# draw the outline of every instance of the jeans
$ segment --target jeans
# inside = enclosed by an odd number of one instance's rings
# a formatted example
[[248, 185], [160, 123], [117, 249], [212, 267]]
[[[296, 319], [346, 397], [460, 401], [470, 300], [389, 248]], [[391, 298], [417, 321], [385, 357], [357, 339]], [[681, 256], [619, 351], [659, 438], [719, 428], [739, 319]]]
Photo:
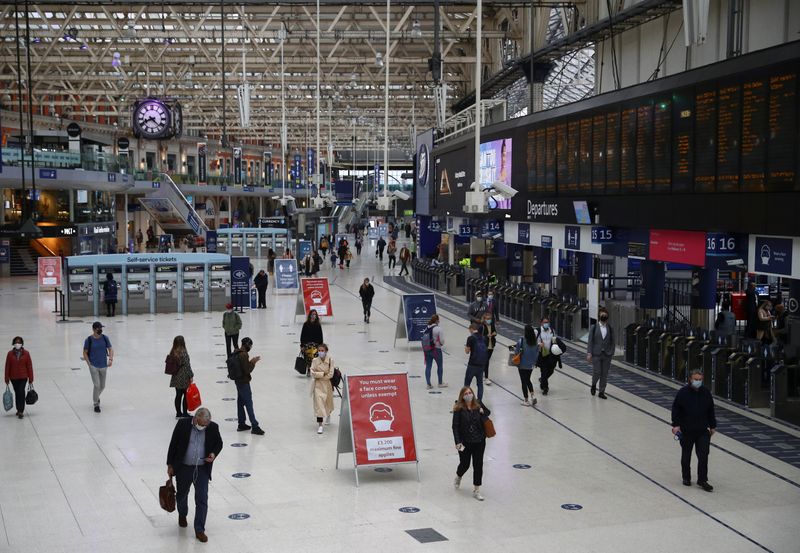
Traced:
[[604, 353], [601, 353], [592, 357], [592, 366], [593, 370], [592, 375], [592, 382], [591, 386], [594, 391], [599, 379], [599, 392], [604, 394], [606, 387], [608, 374], [610, 367], [611, 356]]
[[100, 402], [100, 394], [105, 390], [107, 371], [107, 367], [100, 368], [89, 365], [89, 369], [93, 384], [93, 402], [95, 406], [98, 406]]
[[208, 489], [209, 477], [208, 470], [202, 465], [196, 467], [192, 465], [181, 465], [176, 472], [177, 487], [176, 492], [176, 504], [179, 516], [187, 517], [188, 511], [188, 495], [190, 487], [194, 484], [195, 492], [195, 506], [194, 529], [196, 533], [205, 532], [205, 525], [208, 508]]
[[225, 337], [227, 356], [229, 357], [232, 353], [234, 349], [238, 349], [239, 346], [238, 341], [239, 333], [229, 335], [225, 333]]
[[488, 380], [489, 378], [489, 366], [492, 355], [494, 350], [492, 349], [488, 349], [488, 354], [486, 363], [484, 369], [484, 378]]
[[682, 478], [687, 481], [691, 480], [691, 458], [693, 447], [698, 460], [698, 467], [697, 471], [698, 475], [697, 482], [708, 482], [708, 459], [710, 448], [710, 441], [711, 437], [709, 431], [705, 430], [698, 432], [683, 432], [680, 441], [682, 451], [681, 460]]
[[106, 300], [106, 306], [107, 316], [111, 317], [115, 316], [115, 311], [117, 300]]
[[257, 287], [258, 297], [258, 308], [266, 308], [266, 295], [267, 287]]
[[431, 371], [434, 360], [437, 366], [437, 371], [438, 383], [440, 386], [443, 382], [442, 350], [437, 347], [433, 347], [432, 349], [424, 352], [425, 364], [425, 376], [427, 385], [431, 386]]
[[396, 256], [392, 254], [388, 254], [388, 268], [392, 268], [396, 266]]
[[518, 368], [519, 375], [522, 387], [523, 395], [526, 400], [530, 397], [534, 397], [534, 388], [531, 379], [533, 371], [532, 369], [528, 369]]
[[401, 269], [399, 273], [399, 276], [402, 276], [404, 271], [405, 271], [405, 274], [409, 275], [409, 271], [407, 265], [407, 261], [402, 261], [401, 259]]
[[176, 412], [176, 416], [187, 415], [188, 413], [186, 399], [186, 389], [175, 388], [175, 395], [174, 404]]
[[26, 386], [27, 382], [27, 378], [23, 378], [21, 379], [11, 379], [11, 381], [14, 391], [16, 407], [18, 413], [24, 413], [25, 406]]
[[471, 382], [474, 377], [477, 381], [477, 388], [478, 400], [481, 401], [483, 394], [483, 376], [484, 366], [474, 365], [469, 365], [468, 363], [466, 370], [464, 386], [470, 386]]
[[368, 318], [371, 316], [371, 309], [372, 301], [371, 299], [369, 300], [362, 300], [362, 305], [365, 317]]
[[250, 422], [253, 427], [258, 427], [259, 425], [255, 417], [253, 405], [251, 386], [249, 382], [236, 382], [237, 392], [237, 401], [238, 421], [240, 426], [246, 424], [245, 411], [247, 412]]
[[472, 461], [473, 471], [473, 484], [476, 488], [482, 485], [483, 459], [486, 444], [485, 440], [478, 443], [463, 443], [465, 447], [463, 451], [459, 451], [459, 457], [460, 461], [457, 470], [457, 476], [461, 477], [466, 473], [470, 466], [470, 461]]

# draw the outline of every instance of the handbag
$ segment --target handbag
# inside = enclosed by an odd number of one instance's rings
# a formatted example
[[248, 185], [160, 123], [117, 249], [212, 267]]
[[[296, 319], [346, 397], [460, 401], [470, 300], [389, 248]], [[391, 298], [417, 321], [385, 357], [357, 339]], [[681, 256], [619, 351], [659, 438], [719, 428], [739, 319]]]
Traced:
[[176, 508], [176, 491], [171, 477], [166, 481], [165, 485], [159, 487], [159, 502], [162, 509], [170, 513], [174, 512]]
[[496, 434], [495, 428], [493, 422], [489, 417], [485, 417], [483, 421], [484, 429], [486, 438], [493, 438]]
[[25, 398], [25, 403], [28, 405], [34, 405], [38, 400], [38, 394], [34, 389], [32, 384], [30, 384]]
[[7, 385], [4, 393], [3, 394], [3, 406], [5, 411], [9, 411], [13, 406], [14, 402], [13, 395], [8, 385]]
[[174, 375], [178, 373], [179, 367], [178, 359], [177, 359], [171, 354], [166, 357], [165, 362], [165, 374], [170, 375]]
[[197, 409], [201, 406], [202, 402], [200, 393], [199, 389], [195, 383], [189, 385], [186, 391], [186, 403], [188, 411], [193, 411]]
[[[509, 357], [509, 365], [518, 367], [521, 363], [521, 356], [523, 351], [522, 346], [522, 340], [520, 340], [517, 347], [518, 350], [516, 354], [512, 353]], [[511, 348], [511, 346], [508, 347]]]
[[294, 366], [294, 370], [300, 374], [305, 375], [307, 371], [306, 361], [304, 356], [300, 356], [296, 357]]

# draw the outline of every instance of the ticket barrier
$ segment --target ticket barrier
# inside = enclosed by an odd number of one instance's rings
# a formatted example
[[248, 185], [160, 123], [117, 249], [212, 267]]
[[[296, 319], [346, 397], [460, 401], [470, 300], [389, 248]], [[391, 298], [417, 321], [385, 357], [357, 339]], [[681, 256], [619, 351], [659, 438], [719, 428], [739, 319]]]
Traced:
[[451, 296], [457, 296], [464, 295], [465, 290], [464, 279], [464, 273], [463, 269], [457, 266], [449, 266], [446, 272], [446, 280], [447, 294]]
[[778, 363], [771, 370], [771, 379], [769, 401], [770, 412], [772, 417], [800, 426], [800, 366]]
[[564, 331], [564, 337], [569, 340], [576, 339], [580, 332], [580, 314], [581, 306], [577, 303], [571, 303], [566, 304], [563, 308], [562, 321], [562, 327]]
[[647, 368], [648, 350], [649, 341], [648, 338], [648, 333], [652, 330], [649, 326], [641, 325], [637, 328], [636, 335], [636, 357], [635, 364], [642, 368]]
[[[687, 344], [686, 353], [686, 369], [685, 380], [680, 380], [684, 382], [688, 381], [688, 376], [695, 370], [702, 370], [702, 348], [708, 344], [707, 340], [696, 338]], [[704, 380], [706, 377], [704, 374]]]
[[625, 327], [625, 361], [631, 364], [635, 364], [637, 356], [636, 348], [637, 350], [637, 334], [640, 324], [638, 323], [631, 323]]
[[209, 305], [209, 310], [218, 309], [222, 309], [228, 302], [231, 296], [230, 267], [228, 262], [223, 264], [212, 264], [209, 269], [209, 288], [210, 292]]
[[514, 321], [525, 322], [525, 314], [526, 308], [529, 303], [529, 293], [521, 284], [513, 291], [512, 295], [513, 299], [512, 304], [512, 310], [510, 316]]
[[703, 349], [704, 382], [708, 382], [710, 377], [710, 388], [713, 394], [725, 398], [730, 399], [732, 383], [731, 367], [727, 362], [733, 350], [726, 345], [714, 344], [707, 344]]
[[127, 297], [127, 310], [128, 314], [139, 314], [150, 313], [150, 265], [129, 265], [126, 267], [127, 275], [126, 289]]
[[672, 379], [681, 382], [687, 382], [688, 378], [687, 368], [688, 350], [691, 343], [696, 339], [694, 336], [678, 335], [673, 338], [671, 352], [671, 366], [670, 375]]
[[673, 360], [675, 352], [675, 341], [678, 336], [675, 333], [662, 331], [658, 338], [658, 348], [660, 353], [657, 366], [654, 370], [663, 376], [672, 377], [672, 372], [674, 364]]
[[647, 364], [646, 368], [651, 371], [658, 372], [662, 362], [663, 352], [661, 348], [661, 343], [660, 338], [663, 332], [660, 328], [652, 328], [646, 333], [647, 349]]
[[746, 365], [752, 354], [742, 351], [734, 351], [729, 354], [726, 363], [728, 366], [730, 389], [729, 399], [744, 406], [748, 405], [748, 399], [750, 384], [750, 370]]
[[196, 312], [204, 310], [205, 293], [204, 286], [204, 265], [184, 265], [183, 268], [182, 286], [183, 290], [183, 308], [184, 312]]

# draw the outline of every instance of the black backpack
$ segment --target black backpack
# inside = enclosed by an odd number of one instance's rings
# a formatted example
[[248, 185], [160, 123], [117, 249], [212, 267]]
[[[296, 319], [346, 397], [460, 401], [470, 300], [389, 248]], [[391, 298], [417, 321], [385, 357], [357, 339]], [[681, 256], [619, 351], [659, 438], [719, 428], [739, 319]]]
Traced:
[[331, 384], [334, 388], [338, 388], [341, 383], [342, 379], [342, 375], [339, 369], [338, 368], [334, 368], [333, 374], [331, 378]]
[[240, 352], [237, 350], [232, 353], [227, 359], [226, 363], [227, 367], [228, 377], [230, 380], [237, 381], [244, 376], [243, 371], [241, 365]]

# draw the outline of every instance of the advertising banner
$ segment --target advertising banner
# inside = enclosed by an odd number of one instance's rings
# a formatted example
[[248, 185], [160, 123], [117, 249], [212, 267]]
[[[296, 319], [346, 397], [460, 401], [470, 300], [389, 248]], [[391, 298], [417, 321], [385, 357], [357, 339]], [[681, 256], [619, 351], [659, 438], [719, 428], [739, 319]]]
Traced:
[[754, 271], [756, 272], [790, 276], [792, 275], [793, 239], [763, 236], [755, 236], [755, 245], [753, 253], [754, 257]]
[[432, 128], [416, 137], [417, 149], [415, 163], [415, 201], [416, 213], [420, 215], [430, 215], [430, 203], [432, 192], [431, 184], [433, 183], [432, 172], [432, 155], [434, 134]]
[[242, 149], [238, 147], [233, 148], [233, 162], [234, 184], [238, 185], [242, 184]]
[[302, 168], [302, 158], [301, 154], [295, 154], [294, 159], [293, 174], [295, 187], [298, 188], [301, 186]]
[[346, 384], [350, 415], [355, 462], [356, 466], [417, 462], [415, 440], [409, 395], [408, 377], [406, 373], [398, 374], [378, 374], [351, 376], [346, 377]]
[[62, 283], [62, 257], [38, 257], [38, 284], [40, 288], [45, 287], [60, 287]]
[[306, 316], [314, 308], [320, 317], [328, 317], [333, 316], [328, 278], [301, 278], [301, 284], [303, 300]]
[[264, 182], [266, 187], [272, 187], [272, 152], [267, 151], [263, 153], [263, 176]]
[[198, 165], [197, 169], [198, 173], [198, 185], [207, 185], [207, 142], [197, 142], [197, 155]]
[[241, 308], [248, 307], [250, 303], [250, 268], [249, 257], [243, 256], [232, 256], [230, 265], [231, 277], [231, 302], [235, 308]]
[[295, 259], [275, 259], [275, 287], [279, 290], [298, 290], [297, 263]]
[[404, 294], [401, 300], [401, 304], [398, 316], [399, 335], [395, 338], [407, 338], [408, 342], [421, 342], [422, 335], [426, 328], [431, 317], [437, 312], [435, 297], [433, 294]]
[[649, 244], [649, 260], [672, 262], [696, 266], [705, 266], [706, 236], [705, 232], [670, 230], [651, 230]]

